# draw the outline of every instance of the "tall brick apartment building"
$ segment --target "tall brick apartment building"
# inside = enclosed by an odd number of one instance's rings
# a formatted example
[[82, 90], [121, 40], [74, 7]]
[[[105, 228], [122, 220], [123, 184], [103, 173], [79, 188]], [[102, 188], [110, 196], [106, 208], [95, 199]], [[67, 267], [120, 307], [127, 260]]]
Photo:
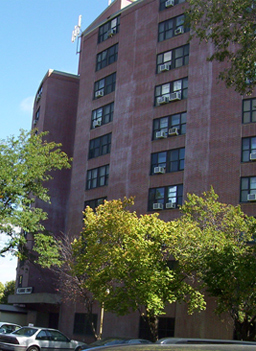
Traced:
[[[189, 43], [189, 30], [184, 25], [184, 0], [114, 0], [82, 34], [78, 76], [56, 71], [48, 71], [37, 92], [34, 105], [33, 124], [40, 130], [48, 130], [52, 139], [63, 144], [65, 152], [74, 157], [72, 171], [59, 174], [50, 185], [52, 204], [47, 207], [49, 214], [47, 229], [55, 233], [61, 231], [69, 235], [79, 234], [82, 227], [82, 211], [87, 204], [94, 208], [105, 200], [135, 196], [135, 209], [138, 214], [158, 211], [163, 220], [172, 220], [180, 214], [177, 206], [181, 204], [188, 193], [200, 194], [213, 186], [221, 201], [235, 205], [240, 203], [247, 214], [255, 216], [256, 183], [256, 96], [241, 96], [217, 80], [220, 67], [218, 63], [205, 60], [212, 52], [212, 45], [200, 44], [195, 40]], [[48, 274], [26, 263], [20, 263], [17, 272], [17, 290], [10, 302], [25, 305], [29, 311], [29, 322], [42, 325], [57, 327], [69, 335], [90, 341], [90, 331], [86, 328], [84, 308], [78, 304], [72, 305], [60, 300], [56, 287]], [[166, 306], [166, 315], [159, 320], [160, 336], [233, 338], [232, 325], [227, 321], [223, 324], [213, 313], [214, 303], [209, 299], [207, 312], [188, 316], [184, 305]], [[137, 337], [145, 335], [138, 313], [121, 318], [111, 314], [105, 314], [104, 335]], [[95, 318], [99, 321], [100, 309], [95, 305]]]

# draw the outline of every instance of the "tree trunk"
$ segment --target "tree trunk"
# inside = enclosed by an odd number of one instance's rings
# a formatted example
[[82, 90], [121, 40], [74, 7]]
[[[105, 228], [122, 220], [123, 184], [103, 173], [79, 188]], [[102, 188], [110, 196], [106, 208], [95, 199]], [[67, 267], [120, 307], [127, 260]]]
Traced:
[[239, 340], [250, 341], [255, 341], [256, 333], [256, 324], [254, 318], [253, 319], [249, 321], [247, 315], [245, 315], [244, 319], [242, 322], [237, 319], [235, 319], [235, 339]]
[[156, 341], [158, 340], [158, 322], [159, 320], [157, 316], [153, 316], [153, 317], [147, 319], [148, 321], [150, 331], [151, 335], [151, 341], [155, 342]]

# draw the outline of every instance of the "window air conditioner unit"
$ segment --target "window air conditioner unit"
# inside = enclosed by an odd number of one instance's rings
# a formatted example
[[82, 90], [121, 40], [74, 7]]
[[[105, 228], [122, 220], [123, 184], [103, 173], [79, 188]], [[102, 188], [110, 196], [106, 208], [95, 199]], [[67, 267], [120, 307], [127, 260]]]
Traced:
[[94, 121], [93, 122], [93, 128], [95, 128], [101, 126], [102, 121], [100, 120], [102, 119], [98, 119]]
[[159, 69], [161, 73], [162, 72], [170, 70], [170, 63], [167, 63], [160, 65]]
[[178, 92], [174, 92], [170, 94], [169, 101], [176, 101], [181, 100], [181, 91], [176, 91]]
[[247, 196], [247, 200], [250, 201], [256, 201], [256, 194], [248, 194]]
[[255, 161], [256, 159], [256, 152], [252, 152], [254, 153], [250, 153], [250, 159], [251, 161]]
[[171, 136], [175, 136], [179, 135], [178, 128], [177, 127], [173, 127], [169, 129], [168, 134]]
[[111, 28], [108, 32], [108, 37], [111, 37], [115, 35], [116, 33], [116, 28]]
[[165, 138], [167, 137], [166, 132], [162, 131], [158, 131], [157, 133], [156, 131], [156, 139], [160, 139]]
[[153, 203], [153, 210], [162, 210], [163, 208], [163, 204], [161, 203]]
[[176, 203], [170, 202], [168, 203], [166, 203], [166, 209], [176, 208]]
[[176, 36], [177, 35], [185, 33], [184, 32], [184, 27], [182, 26], [180, 26], [176, 28], [174, 32]]
[[161, 174], [165, 173], [165, 168], [163, 167], [154, 167], [154, 174]]
[[174, 6], [174, 0], [168, 0], [165, 2], [165, 6], [166, 8]]
[[159, 105], [166, 104], [170, 101], [169, 100], [167, 96], [161, 96], [157, 98], [157, 102]]
[[17, 288], [16, 293], [19, 294], [31, 294], [33, 290], [33, 289], [32, 287], [29, 287], [25, 288]]
[[95, 97], [98, 98], [104, 96], [104, 90], [102, 89], [97, 91], [96, 90]]

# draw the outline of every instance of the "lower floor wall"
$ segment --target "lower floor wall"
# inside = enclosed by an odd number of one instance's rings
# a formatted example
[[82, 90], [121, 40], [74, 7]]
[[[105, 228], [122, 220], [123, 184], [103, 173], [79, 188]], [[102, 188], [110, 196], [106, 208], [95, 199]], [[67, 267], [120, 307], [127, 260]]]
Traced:
[[[158, 326], [159, 338], [166, 337], [181, 337], [223, 339], [233, 339], [233, 323], [227, 316], [220, 319], [214, 312], [215, 304], [213, 299], [208, 299], [207, 304], [207, 311], [196, 312], [192, 315], [188, 315], [186, 305], [177, 303], [166, 307], [166, 314], [160, 317]], [[77, 304], [65, 303], [60, 308], [59, 323], [58, 328], [63, 332], [70, 337], [89, 343], [95, 341], [90, 324], [88, 321], [86, 312], [82, 305]], [[103, 332], [102, 337], [112, 337], [149, 338], [149, 331], [143, 320], [137, 312], [124, 316], [119, 316], [105, 311], [103, 323]], [[102, 311], [99, 306], [95, 305], [93, 312], [93, 317], [97, 333], [99, 329]]]
[[27, 325], [27, 314], [14, 313], [6, 312], [0, 312], [0, 321], [3, 322], [7, 322], [17, 324], [22, 326]]
[[[159, 338], [166, 337], [224, 339], [233, 339], [233, 324], [231, 320], [226, 317], [220, 318], [214, 313], [215, 305], [214, 299], [207, 298], [207, 310], [200, 312], [196, 312], [192, 315], [188, 315], [186, 305], [177, 303], [166, 306], [165, 314], [160, 316], [158, 326]], [[27, 319], [23, 321], [16, 318], [8, 321], [24, 325], [30, 324], [41, 327], [46, 327], [58, 329], [69, 337], [75, 339], [88, 343], [95, 341], [95, 337], [87, 317], [88, 316], [82, 304], [66, 301], [59, 304], [26, 304], [27, 315], [23, 317]], [[100, 325], [100, 321], [103, 320], [103, 330], [102, 337], [114, 337], [141, 338], [150, 339], [149, 328], [137, 311], [125, 316], [120, 316], [104, 311], [96, 302], [93, 307], [93, 319], [95, 324], [96, 332], [99, 333]]]

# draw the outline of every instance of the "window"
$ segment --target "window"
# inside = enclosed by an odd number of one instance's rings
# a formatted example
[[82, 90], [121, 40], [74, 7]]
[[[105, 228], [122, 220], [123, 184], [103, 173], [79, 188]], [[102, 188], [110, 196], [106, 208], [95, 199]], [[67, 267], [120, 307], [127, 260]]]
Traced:
[[114, 102], [97, 109], [93, 111], [92, 112], [92, 121], [91, 128], [95, 128], [104, 124], [106, 124], [112, 121], [113, 120], [114, 106]]
[[181, 184], [179, 185], [169, 186], [150, 189], [149, 192], [149, 200], [148, 209], [149, 211], [156, 210], [166, 209], [177, 208], [177, 205], [182, 205], [183, 191], [183, 185]]
[[[158, 336], [160, 340], [160, 338], [169, 337], [174, 337], [175, 319], [176, 318], [164, 317], [159, 317], [158, 324]], [[151, 335], [149, 325], [145, 318], [141, 317], [140, 316], [139, 331], [139, 338], [141, 338], [149, 340], [151, 339]]]
[[47, 333], [50, 337], [50, 339], [58, 342], [69, 342], [69, 339], [64, 335], [60, 332], [56, 330], [49, 330], [48, 328]]
[[97, 71], [111, 64], [116, 61], [117, 61], [118, 53], [118, 43], [113, 46], [103, 51], [97, 55], [96, 64], [96, 71]]
[[173, 135], [169, 135], [169, 130], [173, 128], [177, 128], [177, 132], [181, 135], [186, 133], [186, 121], [187, 113], [185, 112], [184, 112], [176, 114], [165, 117], [163, 117], [153, 120], [153, 140], [159, 139], [159, 135], [161, 138], [161, 136], [168, 137], [166, 136], [171, 136]]
[[242, 162], [248, 162], [252, 160], [256, 160], [256, 137], [248, 137], [242, 139]]
[[36, 102], [39, 102], [41, 98], [43, 90], [43, 87], [42, 84], [38, 90], [37, 94], [36, 95]]
[[186, 99], [188, 94], [188, 78], [186, 77], [187, 78], [179, 79], [179, 80], [163, 84], [155, 88], [155, 105], [158, 106], [167, 103], [180, 100], [182, 99]]
[[254, 122], [256, 122], [256, 98], [251, 98], [253, 99], [249, 99], [243, 100], [243, 122], [244, 124]]
[[160, 0], [159, 11], [161, 11], [165, 9], [181, 3], [185, 2], [186, 0]]
[[256, 198], [256, 177], [243, 177], [245, 178], [241, 178], [241, 189], [240, 200], [241, 202], [245, 202], [249, 201], [248, 199], [248, 195], [255, 195], [255, 200]]
[[161, 42], [170, 38], [188, 31], [189, 29], [184, 26], [184, 15], [180, 15], [180, 16], [175, 17], [159, 23], [158, 32], [158, 42]]
[[116, 73], [114, 73], [100, 80], [95, 82], [94, 89], [94, 98], [98, 98], [108, 94], [114, 91], [115, 91], [116, 75]]
[[[88, 314], [82, 313], [75, 313], [74, 325], [73, 332], [74, 334], [83, 335], [87, 335], [94, 336], [94, 334], [92, 328], [91, 323], [89, 319]], [[97, 330], [97, 314], [92, 314], [92, 317], [95, 329]]]
[[40, 117], [40, 107], [39, 107], [36, 112], [34, 120], [34, 125], [36, 125]]
[[172, 337], [174, 336], [175, 318], [161, 317], [159, 318], [158, 331], [158, 336], [159, 338], [168, 337]]
[[22, 287], [23, 279], [23, 275], [19, 275], [18, 280], [18, 288], [21, 288]]
[[120, 20], [120, 16], [117, 17], [99, 27], [98, 39], [98, 43], [100, 43], [106, 40], [119, 32]]
[[104, 186], [108, 184], [109, 169], [109, 165], [106, 165], [104, 166], [90, 170], [87, 171], [87, 178], [86, 189], [88, 190], [99, 187]]
[[185, 169], [184, 168], [185, 148], [181, 148], [162, 152], [154, 153], [151, 156], [151, 174], [165, 173], [181, 171]]
[[157, 73], [159, 73], [183, 66], [188, 64], [189, 60], [189, 44], [177, 48], [157, 55]]
[[89, 159], [93, 158], [110, 153], [111, 145], [111, 133], [99, 137], [91, 140], [90, 139], [89, 152]]
[[85, 209], [88, 206], [94, 210], [99, 206], [99, 205], [104, 204], [104, 200], [108, 198], [105, 197], [101, 197], [103, 198], [94, 199], [86, 201], [85, 200], [84, 207]]

